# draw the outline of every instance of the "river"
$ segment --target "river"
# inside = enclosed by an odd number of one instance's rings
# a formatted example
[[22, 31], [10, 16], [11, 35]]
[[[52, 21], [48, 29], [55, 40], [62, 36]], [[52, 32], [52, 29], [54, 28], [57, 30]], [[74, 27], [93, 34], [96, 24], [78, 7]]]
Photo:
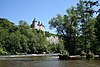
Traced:
[[0, 67], [100, 67], [100, 59], [90, 60], [84, 60], [78, 59], [74, 60], [76, 59], [72, 60], [59, 60], [58, 57], [14, 57], [12, 58], [0, 58]]

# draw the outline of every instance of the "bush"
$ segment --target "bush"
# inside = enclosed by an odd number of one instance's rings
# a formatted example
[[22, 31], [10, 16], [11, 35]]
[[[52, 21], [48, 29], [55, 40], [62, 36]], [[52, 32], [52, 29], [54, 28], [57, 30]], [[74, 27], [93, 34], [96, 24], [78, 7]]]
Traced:
[[82, 50], [80, 56], [82, 57], [86, 57], [86, 53], [83, 51]]
[[0, 49], [0, 55], [7, 55], [7, 53], [1, 46]]
[[100, 55], [100, 47], [98, 47], [98, 50], [97, 48], [95, 53], [99, 55]]
[[62, 54], [70, 55], [69, 54], [67, 50], [62, 50], [61, 53]]
[[94, 54], [90, 51], [89, 51], [86, 56], [87, 59], [94, 59]]
[[64, 50], [60, 52], [62, 53], [59, 55], [59, 59], [62, 60], [66, 60], [70, 59], [70, 57], [68, 51]]

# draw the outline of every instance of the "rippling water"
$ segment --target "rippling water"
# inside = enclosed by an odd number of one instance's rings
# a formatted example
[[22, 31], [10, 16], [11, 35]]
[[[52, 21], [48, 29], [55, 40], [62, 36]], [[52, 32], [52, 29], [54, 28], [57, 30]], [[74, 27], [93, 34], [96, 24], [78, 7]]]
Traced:
[[23, 57], [25, 58], [21, 57], [23, 58], [19, 57], [21, 58], [0, 58], [0, 67], [100, 67], [100, 59], [92, 60], [60, 60], [56, 57]]

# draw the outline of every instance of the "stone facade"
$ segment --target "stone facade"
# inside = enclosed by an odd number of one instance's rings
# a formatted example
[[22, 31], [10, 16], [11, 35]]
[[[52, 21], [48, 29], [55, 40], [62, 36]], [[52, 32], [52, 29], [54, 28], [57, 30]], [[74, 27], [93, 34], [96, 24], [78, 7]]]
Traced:
[[35, 29], [44, 31], [45, 29], [44, 24], [43, 26], [42, 22], [38, 21], [36, 21], [35, 17], [33, 21], [32, 20], [31, 28], [34, 28]]

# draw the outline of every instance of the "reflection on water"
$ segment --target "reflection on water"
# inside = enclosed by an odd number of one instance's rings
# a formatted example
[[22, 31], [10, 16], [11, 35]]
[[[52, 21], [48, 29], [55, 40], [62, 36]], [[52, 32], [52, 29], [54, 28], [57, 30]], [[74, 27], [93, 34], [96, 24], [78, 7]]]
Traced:
[[100, 67], [100, 59], [96, 60], [60, 60], [56, 58], [58, 57], [25, 57], [23, 58], [0, 58], [1, 59], [0, 62], [0, 67]]

